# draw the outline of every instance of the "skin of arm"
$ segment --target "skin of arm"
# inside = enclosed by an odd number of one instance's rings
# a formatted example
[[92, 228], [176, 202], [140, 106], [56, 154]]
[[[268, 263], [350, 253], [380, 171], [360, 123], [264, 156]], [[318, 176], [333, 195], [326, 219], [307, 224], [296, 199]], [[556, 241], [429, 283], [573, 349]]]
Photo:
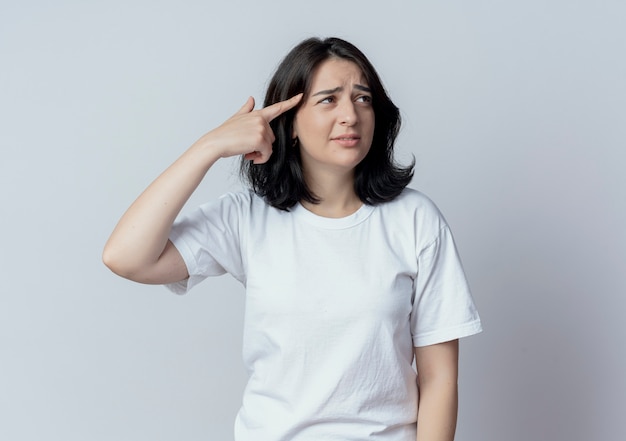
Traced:
[[266, 162], [271, 154], [274, 135], [269, 125], [270, 121], [298, 104], [301, 99], [301, 94], [254, 112], [254, 99], [250, 97], [239, 111], [220, 126], [204, 135], [159, 176], [135, 201], [124, 214], [113, 231], [104, 248], [102, 260], [114, 273], [131, 280], [143, 283], [160, 284], [176, 282], [188, 278], [187, 269], [180, 255], [168, 238], [172, 224], [186, 202], [214, 163], [221, 158], [241, 155], [257, 164]]
[[455, 435], [458, 404], [458, 358], [459, 348], [458, 339], [443, 343], [415, 348], [416, 363], [418, 374], [419, 399], [417, 425], [417, 441], [453, 441]]

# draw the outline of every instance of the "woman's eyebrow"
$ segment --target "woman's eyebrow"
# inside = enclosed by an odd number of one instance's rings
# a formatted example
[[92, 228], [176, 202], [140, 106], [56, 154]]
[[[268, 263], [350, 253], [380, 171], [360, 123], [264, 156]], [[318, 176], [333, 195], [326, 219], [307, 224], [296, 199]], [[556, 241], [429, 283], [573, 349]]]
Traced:
[[325, 95], [328, 95], [336, 93], [343, 90], [343, 87], [337, 87], [333, 89], [322, 90], [315, 93], [311, 96]]
[[[335, 94], [335, 93], [343, 91], [344, 87], [337, 87], [333, 89], [322, 90], [315, 93], [310, 96], [327, 95]], [[357, 84], [356, 84], [352, 87], [355, 89], [366, 92], [371, 93], [371, 89], [368, 87], [363, 85]]]

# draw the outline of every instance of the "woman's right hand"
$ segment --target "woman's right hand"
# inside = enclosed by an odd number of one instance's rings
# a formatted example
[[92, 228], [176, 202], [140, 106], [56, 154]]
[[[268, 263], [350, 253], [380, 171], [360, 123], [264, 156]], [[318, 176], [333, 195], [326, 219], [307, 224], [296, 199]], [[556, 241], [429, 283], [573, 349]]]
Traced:
[[269, 123], [274, 119], [297, 105], [303, 97], [301, 93], [289, 99], [276, 103], [259, 110], [253, 110], [255, 103], [254, 98], [250, 97], [240, 110], [218, 127], [204, 135], [194, 144], [194, 148], [206, 149], [222, 158], [240, 155], [244, 155], [245, 159], [251, 160], [256, 164], [266, 163], [272, 152], [272, 145], [275, 139], [274, 134]]

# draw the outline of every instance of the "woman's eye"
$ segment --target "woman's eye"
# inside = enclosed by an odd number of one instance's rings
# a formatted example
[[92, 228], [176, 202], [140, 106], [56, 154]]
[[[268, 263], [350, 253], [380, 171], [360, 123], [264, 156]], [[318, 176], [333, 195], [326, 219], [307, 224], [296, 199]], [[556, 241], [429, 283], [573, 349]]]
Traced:
[[370, 103], [372, 102], [372, 97], [368, 95], [365, 95], [357, 97], [357, 101], [359, 102]]
[[320, 103], [325, 103], [329, 104], [335, 102], [334, 97], [330, 96], [321, 100]]

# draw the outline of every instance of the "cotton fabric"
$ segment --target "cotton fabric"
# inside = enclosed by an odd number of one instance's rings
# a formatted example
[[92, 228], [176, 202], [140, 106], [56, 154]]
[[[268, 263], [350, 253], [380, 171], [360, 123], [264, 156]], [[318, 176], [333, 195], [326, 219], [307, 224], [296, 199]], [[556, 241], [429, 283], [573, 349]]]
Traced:
[[235, 424], [235, 440], [240, 441], [368, 440], [407, 441], [415, 439], [418, 395], [413, 359], [414, 347], [436, 344], [481, 332], [481, 325], [449, 227], [436, 206], [422, 193], [407, 188], [394, 201], [373, 206], [364, 205], [352, 215], [337, 219], [317, 216], [298, 204], [288, 212], [273, 208], [252, 192], [229, 193], [216, 201], [204, 205], [175, 223], [170, 238], [185, 261], [190, 277], [168, 287], [176, 293], [184, 294], [207, 277], [229, 273], [246, 286], [243, 356], [249, 379]]

